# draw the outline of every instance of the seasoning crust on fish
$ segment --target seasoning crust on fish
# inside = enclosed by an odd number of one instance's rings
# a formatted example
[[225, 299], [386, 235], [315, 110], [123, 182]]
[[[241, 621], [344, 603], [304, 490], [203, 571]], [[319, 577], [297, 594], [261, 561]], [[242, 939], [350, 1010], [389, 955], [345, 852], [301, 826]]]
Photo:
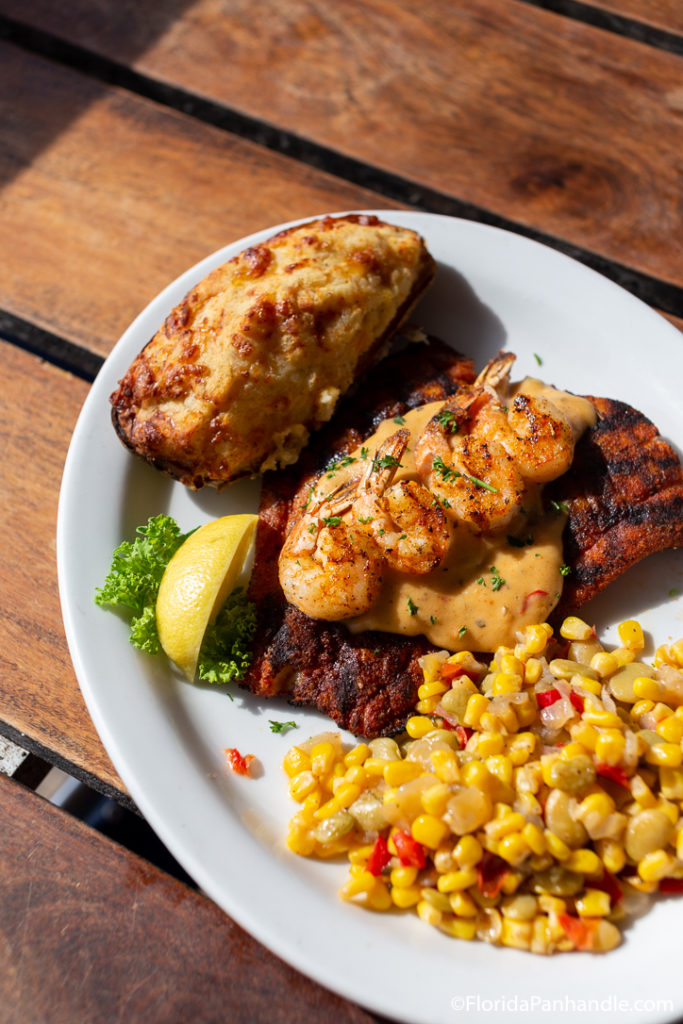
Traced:
[[222, 484], [294, 462], [314, 430], [329, 420], [340, 397], [366, 368], [383, 355], [389, 341], [431, 281], [435, 265], [418, 233], [385, 223], [370, 215], [350, 215], [336, 218], [327, 217], [285, 231], [241, 253], [202, 279], [176, 308], [131, 365], [111, 397], [113, 423], [126, 447], [191, 488]]

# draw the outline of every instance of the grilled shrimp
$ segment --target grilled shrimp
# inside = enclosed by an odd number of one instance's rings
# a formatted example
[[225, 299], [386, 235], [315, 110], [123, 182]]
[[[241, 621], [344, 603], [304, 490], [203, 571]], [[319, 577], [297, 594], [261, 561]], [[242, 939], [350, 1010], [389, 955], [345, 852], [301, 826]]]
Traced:
[[501, 354], [486, 366], [473, 385], [460, 389], [430, 421], [418, 440], [415, 453], [418, 473], [433, 492], [450, 506], [450, 513], [455, 519], [463, 520], [480, 532], [494, 532], [505, 527], [520, 506], [528, 482], [544, 483], [562, 474], [572, 463], [574, 444], [572, 429], [564, 414], [546, 398], [517, 394], [509, 408], [505, 403], [513, 354]]
[[371, 536], [361, 529], [345, 514], [350, 508], [357, 481], [350, 485], [343, 485], [341, 489], [319, 499], [298, 521], [286, 539], [281, 551], [278, 565], [280, 582], [287, 600], [312, 618], [335, 621], [359, 615], [368, 610], [378, 597], [382, 582], [384, 563], [381, 551]]
[[396, 483], [392, 482], [410, 438], [409, 430], [402, 429], [397, 431], [381, 444], [360, 481], [352, 509], [352, 516], [367, 532], [380, 548], [387, 563], [393, 569], [412, 574], [424, 574], [433, 570], [441, 563], [453, 540], [453, 528], [434, 496], [423, 484], [413, 480], [402, 480]]

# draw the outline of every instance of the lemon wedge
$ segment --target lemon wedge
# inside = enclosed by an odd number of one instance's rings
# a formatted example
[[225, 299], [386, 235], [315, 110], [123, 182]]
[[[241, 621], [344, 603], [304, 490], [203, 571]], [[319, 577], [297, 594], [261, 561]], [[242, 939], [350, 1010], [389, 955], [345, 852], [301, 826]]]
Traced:
[[163, 575], [158, 592], [156, 606], [157, 629], [162, 648], [168, 656], [183, 672], [190, 681], [194, 679], [201, 645], [208, 623], [213, 621], [236, 583], [250, 547], [258, 519], [256, 515], [243, 514], [223, 517], [205, 524], [189, 536], [171, 559]]

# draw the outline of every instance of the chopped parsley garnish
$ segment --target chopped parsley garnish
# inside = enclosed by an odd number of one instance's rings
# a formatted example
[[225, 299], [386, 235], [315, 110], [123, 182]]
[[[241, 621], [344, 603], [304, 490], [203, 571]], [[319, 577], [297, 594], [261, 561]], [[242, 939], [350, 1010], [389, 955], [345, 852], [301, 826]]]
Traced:
[[313, 534], [317, 529], [317, 524], [315, 523], [311, 523], [308, 529], [308, 533]]
[[312, 498], [316, 488], [316, 484], [315, 483], [310, 486], [308, 494], [307, 499], [303, 507], [304, 510], [308, 509]]
[[533, 538], [530, 534], [523, 538], [519, 538], [508, 534], [507, 539], [510, 546], [518, 548], [522, 548], [533, 544]]
[[331, 527], [335, 527], [340, 525], [342, 521], [342, 517], [338, 515], [335, 515], [327, 517], [322, 517], [322, 521], [326, 526]]
[[437, 617], [433, 615], [430, 615], [430, 623], [433, 625], [435, 625], [438, 621]]
[[534, 357], [536, 361], [537, 365], [541, 366], [543, 361], [541, 357], [536, 353], [533, 353]]
[[397, 416], [393, 418], [393, 422], [398, 425], [404, 425], [406, 421], [404, 417], [400, 415], [397, 415]]
[[368, 516], [364, 516], [358, 515], [358, 522], [363, 525], [367, 525], [373, 521], [373, 517], [369, 515]]
[[557, 514], [561, 513], [565, 513], [569, 512], [568, 507], [565, 503], [556, 501], [557, 500], [551, 500], [550, 503], [551, 509]]
[[493, 493], [498, 493], [498, 489], [489, 484], [477, 477], [468, 474], [464, 474], [447, 466], [440, 456], [436, 456], [433, 461], [433, 469], [440, 475], [442, 480], [446, 483], [454, 480], [463, 476], [477, 486], [487, 490]]
[[369, 448], [365, 446], [362, 446], [360, 450], [360, 457], [365, 460], [367, 460], [369, 453]]
[[677, 596], [680, 592], [680, 588], [678, 587], [672, 587], [668, 592], [668, 597], [673, 597]]
[[461, 638], [465, 635], [467, 631], [467, 627], [463, 625], [464, 626], [461, 626], [458, 632], [458, 637]]
[[297, 724], [294, 720], [280, 722], [280, 721], [269, 720], [270, 731], [274, 733], [285, 733], [288, 729], [297, 728]]
[[571, 572], [571, 567], [565, 563], [560, 566], [559, 570], [560, 574], [564, 577], [568, 576]]
[[412, 617], [418, 612], [418, 607], [413, 601], [409, 595], [407, 601], [409, 612]]
[[444, 431], [453, 434], [458, 433], [459, 427], [456, 414], [452, 410], [446, 409], [442, 409], [435, 417]]
[[493, 591], [498, 591], [505, 584], [505, 580], [501, 576], [495, 566], [492, 566], [490, 570], [492, 574], [491, 585]]
[[481, 585], [486, 586], [486, 582], [483, 576], [480, 576], [476, 581], [477, 584]]
[[378, 471], [381, 469], [386, 469], [394, 467], [400, 468], [401, 464], [399, 459], [391, 455], [384, 455], [378, 458], [376, 456], [373, 460], [373, 471]]

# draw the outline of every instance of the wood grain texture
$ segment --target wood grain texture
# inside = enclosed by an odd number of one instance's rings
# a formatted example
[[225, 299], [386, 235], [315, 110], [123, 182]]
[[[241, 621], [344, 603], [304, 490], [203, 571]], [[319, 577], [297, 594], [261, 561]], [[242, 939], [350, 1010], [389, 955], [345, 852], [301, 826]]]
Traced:
[[0, 404], [0, 440], [3, 452], [0, 474], [0, 516], [3, 528], [2, 557], [0, 561], [0, 618], [3, 624], [3, 641], [0, 647], [0, 720], [47, 749], [55, 759], [69, 763], [117, 790], [126, 792], [96, 733], [77, 684], [64, 635], [57, 586], [55, 540], [58, 497], [62, 468], [73, 427], [88, 385], [10, 345], [0, 344], [5, 401]]
[[0, 307], [104, 355], [149, 300], [184, 270], [219, 247], [252, 232], [287, 220], [328, 211], [397, 205], [361, 189], [124, 92], [102, 86], [89, 79], [0, 43], [0, 134], [0, 232], [12, 245], [4, 245], [0, 281]]
[[[257, 32], [250, 0], [199, 0], [191, 5], [173, 4], [166, 21], [133, 0], [102, 0], [96, 7], [78, 0], [64, 12], [41, 0], [31, 5], [30, 20], [149, 75], [255, 116], [389, 171], [682, 286], [683, 262], [680, 258], [683, 127], [683, 58], [515, 0], [434, 0], [417, 8], [408, 0], [350, 0], [339, 6], [319, 0], [268, 0], [259, 7]], [[20, 0], [4, 0], [5, 6], [22, 17]]]
[[12, 1024], [22, 1020], [34, 1024], [109, 1024], [113, 1021], [216, 1024], [266, 1021], [276, 1024], [372, 1024], [374, 1017], [310, 981], [264, 949], [210, 901], [75, 820], [11, 780], [0, 775], [0, 813], [5, 824], [0, 833], [0, 1021]]
[[647, 25], [672, 33], [683, 33], [683, 7], [679, 0], [590, 0], [590, 5], [599, 9], [639, 21]]

